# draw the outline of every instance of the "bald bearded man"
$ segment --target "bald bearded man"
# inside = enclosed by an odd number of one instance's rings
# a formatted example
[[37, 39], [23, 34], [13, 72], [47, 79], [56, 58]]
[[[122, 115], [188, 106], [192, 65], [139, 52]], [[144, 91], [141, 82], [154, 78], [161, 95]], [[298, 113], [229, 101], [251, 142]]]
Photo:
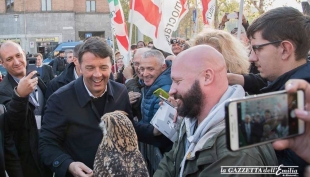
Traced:
[[272, 148], [271, 144], [261, 146], [247, 149], [236, 152], [230, 152], [227, 148], [225, 134], [225, 102], [229, 99], [242, 97], [246, 94], [240, 85], [228, 86], [227, 73], [226, 65], [223, 56], [215, 49], [206, 45], [199, 45], [182, 52], [174, 60], [172, 66], [171, 77], [173, 82], [169, 94], [177, 101], [177, 110], [179, 115], [184, 117], [180, 130], [178, 139], [174, 144], [172, 150], [165, 155], [153, 177], [172, 176], [174, 177], [179, 176], [219, 176], [221, 173], [221, 166], [260, 166], [277, 165], [277, 161], [274, 150]]

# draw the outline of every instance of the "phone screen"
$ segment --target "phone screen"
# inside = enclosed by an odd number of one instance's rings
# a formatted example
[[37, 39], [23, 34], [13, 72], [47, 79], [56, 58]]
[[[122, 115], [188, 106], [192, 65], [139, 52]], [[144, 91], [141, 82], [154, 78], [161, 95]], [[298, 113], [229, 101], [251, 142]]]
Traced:
[[31, 72], [37, 69], [36, 64], [36, 58], [34, 57], [30, 57], [32, 58], [27, 58], [27, 65], [26, 69], [27, 75]]
[[271, 97], [267, 97], [256, 99], [250, 99], [244, 102], [238, 102], [237, 105], [238, 122], [239, 146], [240, 148], [246, 146], [275, 139], [289, 136], [298, 134], [298, 120], [295, 115], [293, 110], [297, 108], [297, 93], [290, 94], [284, 93], [282, 94], [278, 94]]

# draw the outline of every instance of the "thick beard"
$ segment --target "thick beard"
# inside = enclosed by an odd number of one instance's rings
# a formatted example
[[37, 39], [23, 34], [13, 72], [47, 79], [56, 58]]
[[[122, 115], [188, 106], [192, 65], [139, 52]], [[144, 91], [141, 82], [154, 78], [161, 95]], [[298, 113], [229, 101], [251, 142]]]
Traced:
[[180, 94], [176, 94], [174, 99], [178, 99], [183, 102], [182, 103], [177, 109], [178, 115], [183, 117], [192, 118], [196, 118], [201, 112], [203, 105], [202, 106], [203, 95], [202, 91], [199, 85], [199, 81], [197, 80], [195, 80], [195, 81], [191, 88], [182, 96]]

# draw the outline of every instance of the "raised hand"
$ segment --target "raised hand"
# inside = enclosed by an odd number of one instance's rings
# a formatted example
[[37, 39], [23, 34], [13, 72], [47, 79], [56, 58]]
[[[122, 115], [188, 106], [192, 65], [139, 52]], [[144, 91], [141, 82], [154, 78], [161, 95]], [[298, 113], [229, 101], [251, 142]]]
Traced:
[[37, 71], [33, 71], [28, 74], [28, 75], [21, 79], [20, 80], [16, 89], [17, 94], [21, 97], [25, 97], [27, 96], [34, 91], [37, 86], [38, 82], [38, 77], [31, 78], [37, 73]]
[[294, 80], [289, 80], [286, 85], [286, 90], [291, 93], [295, 92], [299, 89], [306, 91], [305, 92], [306, 103], [305, 110], [295, 110], [295, 115], [300, 119], [304, 120], [306, 125], [304, 134], [292, 138], [281, 140], [275, 141], [273, 144], [274, 149], [278, 150], [282, 150], [288, 148], [292, 150], [299, 156], [309, 163], [310, 163], [310, 132], [310, 84], [303, 80], [293, 79]]

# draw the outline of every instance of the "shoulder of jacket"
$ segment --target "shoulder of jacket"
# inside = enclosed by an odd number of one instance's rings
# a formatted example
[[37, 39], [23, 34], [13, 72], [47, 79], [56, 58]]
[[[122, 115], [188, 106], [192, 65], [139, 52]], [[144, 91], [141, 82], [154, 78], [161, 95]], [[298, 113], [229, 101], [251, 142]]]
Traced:
[[123, 84], [116, 82], [112, 80], [109, 80], [109, 82], [110, 86], [108, 86], [112, 89], [114, 90], [112, 91], [117, 90], [125, 90], [123, 89], [127, 90], [126, 86]]
[[74, 82], [75, 81], [71, 82], [57, 89], [54, 93], [55, 94], [60, 95], [64, 95], [64, 99], [65, 97], [65, 95], [69, 94], [67, 93], [72, 93], [75, 88], [74, 87]]

